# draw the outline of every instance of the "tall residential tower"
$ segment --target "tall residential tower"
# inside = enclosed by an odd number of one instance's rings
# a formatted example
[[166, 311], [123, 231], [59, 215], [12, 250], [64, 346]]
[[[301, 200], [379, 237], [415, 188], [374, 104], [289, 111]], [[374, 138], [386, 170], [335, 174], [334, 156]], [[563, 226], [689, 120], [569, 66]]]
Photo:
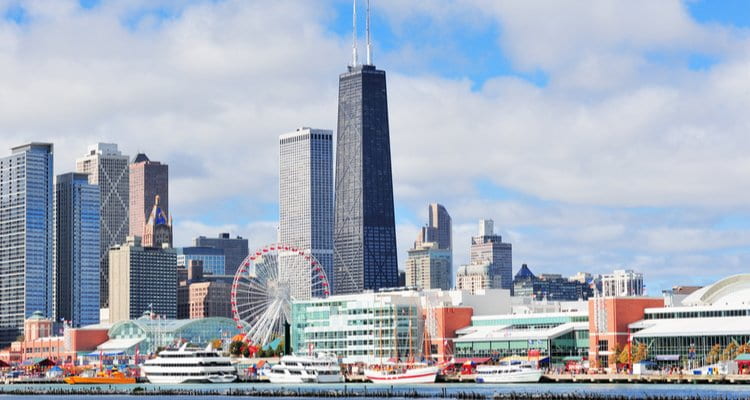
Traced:
[[[307, 128], [301, 128], [293, 132], [280, 136], [280, 164], [279, 209], [280, 215], [279, 242], [311, 250], [313, 255], [325, 270], [329, 283], [333, 279], [333, 131]], [[297, 257], [286, 257], [282, 252], [279, 262], [283, 273], [287, 273], [297, 283], [294, 290], [304, 298], [310, 295], [310, 277], [296, 275], [287, 261]]]
[[366, 66], [358, 64], [356, 53], [356, 31], [355, 27], [352, 65], [339, 78], [339, 94], [335, 186], [334, 249], [334, 293], [357, 293], [363, 290], [397, 286], [398, 280], [396, 238], [386, 83], [386, 73], [373, 66], [369, 50]]
[[128, 163], [130, 158], [120, 152], [116, 144], [100, 143], [89, 146], [87, 154], [76, 161], [76, 171], [89, 174], [89, 183], [98, 185], [100, 190], [100, 288], [100, 307], [104, 308], [108, 307], [109, 301], [108, 283], [109, 277], [109, 264], [108, 251], [110, 247], [123, 244], [128, 234], [129, 226], [129, 170]]
[[68, 173], [57, 176], [55, 187], [55, 256], [56, 320], [63, 319], [70, 322], [71, 326], [76, 327], [99, 323], [100, 287], [100, 275], [99, 242], [100, 238], [99, 207], [100, 198], [98, 185], [89, 184], [87, 174], [79, 173]]
[[12, 148], [12, 155], [0, 159], [0, 347], [4, 347], [23, 333], [24, 319], [38, 311], [48, 318], [54, 317], [53, 277], [53, 145], [48, 143], [31, 143]]

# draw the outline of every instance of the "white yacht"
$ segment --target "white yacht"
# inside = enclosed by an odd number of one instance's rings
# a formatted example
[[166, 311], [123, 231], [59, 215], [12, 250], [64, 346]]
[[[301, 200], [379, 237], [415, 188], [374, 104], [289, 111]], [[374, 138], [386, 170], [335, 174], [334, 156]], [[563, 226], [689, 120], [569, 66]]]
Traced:
[[500, 365], [481, 365], [477, 367], [475, 379], [477, 383], [536, 383], [541, 379], [542, 371], [534, 366], [530, 363], [516, 362], [509, 363], [505, 362]]
[[187, 343], [177, 350], [165, 350], [159, 353], [156, 358], [145, 361], [142, 370], [145, 376], [151, 383], [164, 384], [195, 383], [229, 383], [237, 379], [237, 374], [235, 366], [231, 364], [229, 357], [222, 356], [219, 352], [212, 349], [210, 345], [204, 349], [189, 348]]
[[269, 379], [271, 383], [337, 383], [344, 382], [344, 378], [337, 358], [333, 355], [325, 353], [319, 353], [313, 356], [289, 355], [282, 357], [279, 363], [271, 367], [270, 371], [265, 374]]

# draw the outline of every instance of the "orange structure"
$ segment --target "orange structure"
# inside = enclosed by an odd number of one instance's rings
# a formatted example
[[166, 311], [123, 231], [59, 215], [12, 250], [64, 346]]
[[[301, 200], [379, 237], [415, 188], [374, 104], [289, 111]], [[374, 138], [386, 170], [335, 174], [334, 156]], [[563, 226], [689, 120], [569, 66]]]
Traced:
[[[425, 343], [424, 354], [439, 362], [447, 361], [452, 357], [452, 353], [453, 346], [452, 339], [456, 338], [456, 331], [471, 325], [471, 318], [473, 314], [473, 307], [438, 307], [425, 312], [434, 313], [435, 326], [432, 328], [429, 326], [425, 326], [425, 331], [427, 336]], [[434, 330], [436, 334], [432, 336], [430, 330]]]
[[589, 299], [588, 305], [589, 311], [589, 356], [590, 368], [595, 369], [608, 368], [612, 370], [616, 369], [617, 362], [616, 357], [618, 352], [627, 346], [630, 336], [628, 325], [643, 319], [645, 309], [663, 307], [664, 303], [663, 298], [633, 297], [597, 297]]

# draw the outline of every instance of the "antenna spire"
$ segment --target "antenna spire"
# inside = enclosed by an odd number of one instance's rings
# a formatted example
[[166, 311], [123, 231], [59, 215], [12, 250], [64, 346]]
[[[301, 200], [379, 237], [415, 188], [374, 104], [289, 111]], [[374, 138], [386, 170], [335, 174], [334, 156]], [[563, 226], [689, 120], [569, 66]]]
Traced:
[[353, 28], [352, 41], [353, 39], [352, 46], [352, 66], [355, 67], [358, 65], [357, 46], [357, 29], [356, 22], [357, 18], [356, 7], [356, 0], [353, 0]]
[[367, 0], [366, 19], [366, 55], [367, 59], [366, 61], [367, 65], [372, 65], [372, 52], [371, 47], [370, 24], [370, 0]]

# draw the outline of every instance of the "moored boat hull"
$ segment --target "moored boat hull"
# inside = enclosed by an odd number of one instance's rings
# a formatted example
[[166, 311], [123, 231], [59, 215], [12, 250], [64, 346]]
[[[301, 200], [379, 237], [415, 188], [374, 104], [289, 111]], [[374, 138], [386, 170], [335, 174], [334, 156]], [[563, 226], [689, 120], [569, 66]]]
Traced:
[[426, 367], [407, 370], [401, 373], [389, 373], [388, 371], [367, 369], [365, 372], [365, 377], [373, 383], [376, 384], [422, 384], [433, 383], [435, 382], [439, 371], [439, 367]]
[[135, 384], [137, 379], [130, 377], [91, 377], [71, 376], [63, 379], [65, 383], [70, 384]]
[[475, 379], [477, 383], [536, 383], [540, 381], [543, 372], [539, 370], [533, 370], [531, 371], [525, 371], [502, 374], [495, 374], [477, 375]]

